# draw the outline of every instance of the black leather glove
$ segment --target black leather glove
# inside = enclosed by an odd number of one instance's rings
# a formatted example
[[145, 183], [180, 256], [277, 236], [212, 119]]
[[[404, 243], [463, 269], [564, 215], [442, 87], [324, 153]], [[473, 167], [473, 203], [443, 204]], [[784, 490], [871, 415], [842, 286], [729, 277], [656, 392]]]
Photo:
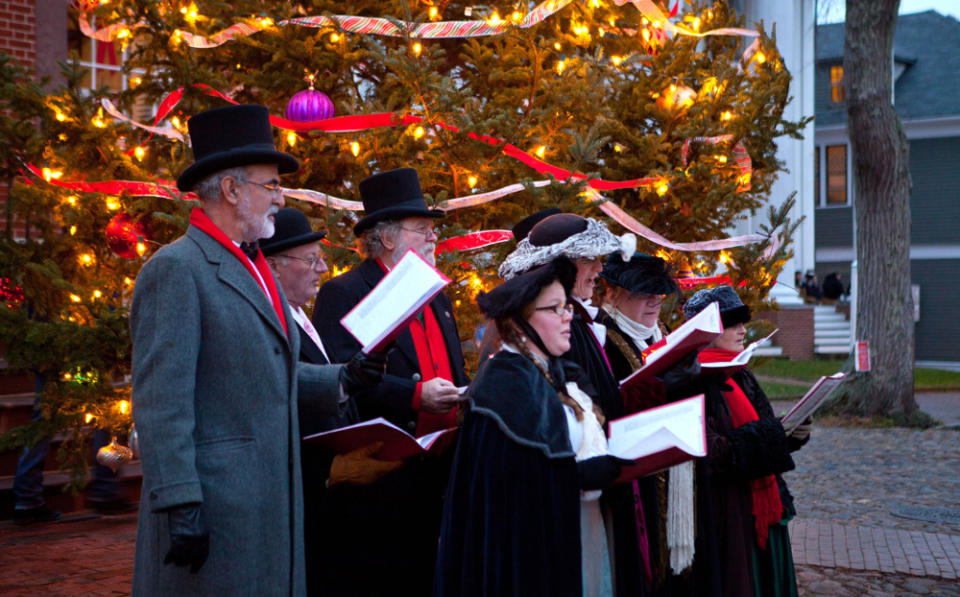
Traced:
[[698, 360], [698, 351], [691, 351], [688, 355], [672, 366], [664, 371], [661, 377], [667, 399], [672, 401], [699, 394], [704, 393], [700, 364]]
[[172, 563], [178, 566], [189, 566], [192, 574], [197, 572], [204, 564], [209, 554], [209, 533], [204, 522], [201, 503], [192, 503], [168, 509], [168, 522], [170, 537], [170, 547], [164, 559], [164, 564]]
[[577, 462], [577, 467], [580, 489], [585, 491], [590, 490], [603, 489], [611, 485], [620, 475], [622, 466], [633, 464], [633, 461], [623, 459], [610, 455], [603, 455], [590, 458]]
[[366, 386], [372, 386], [378, 384], [383, 380], [386, 364], [386, 352], [373, 352], [366, 354], [361, 351], [353, 356], [341, 369], [339, 380], [341, 385], [348, 394], [353, 394]]

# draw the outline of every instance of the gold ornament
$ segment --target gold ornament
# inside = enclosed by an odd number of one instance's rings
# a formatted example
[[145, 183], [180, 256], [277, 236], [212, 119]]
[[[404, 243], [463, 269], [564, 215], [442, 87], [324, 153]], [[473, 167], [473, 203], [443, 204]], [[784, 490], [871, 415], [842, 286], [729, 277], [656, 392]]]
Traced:
[[132, 459], [132, 452], [130, 448], [121, 445], [117, 443], [117, 438], [113, 437], [110, 444], [101, 448], [98, 452], [96, 458], [98, 463], [109, 468], [114, 472]]

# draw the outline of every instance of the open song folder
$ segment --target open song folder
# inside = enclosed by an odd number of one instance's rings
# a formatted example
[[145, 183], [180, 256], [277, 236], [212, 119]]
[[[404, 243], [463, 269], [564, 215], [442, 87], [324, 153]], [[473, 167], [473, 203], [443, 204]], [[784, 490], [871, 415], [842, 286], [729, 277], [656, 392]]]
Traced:
[[617, 457], [635, 461], [633, 466], [623, 466], [618, 483], [651, 474], [692, 459], [706, 456], [707, 452], [705, 429], [704, 396], [700, 395], [643, 411], [609, 422], [608, 452]]
[[418, 314], [450, 281], [447, 277], [412, 249], [406, 252], [403, 257], [370, 292], [346, 315], [341, 319], [341, 323], [361, 344], [365, 353], [377, 351], [386, 346], [401, 333]]
[[383, 446], [376, 455], [377, 460], [402, 460], [411, 456], [427, 453], [441, 453], [453, 444], [458, 428], [454, 427], [438, 431], [417, 438], [381, 417], [337, 429], [305, 436], [303, 440], [322, 447], [335, 454], [343, 454], [377, 442], [383, 442]]
[[622, 380], [620, 384], [621, 389], [625, 388], [658, 375], [671, 366], [675, 364], [692, 351], [702, 349], [724, 332], [717, 303], [712, 303], [663, 339], [663, 345], [646, 356], [644, 366]]
[[847, 374], [839, 372], [830, 376], [820, 378], [780, 421], [788, 434], [816, 411], [843, 380]]

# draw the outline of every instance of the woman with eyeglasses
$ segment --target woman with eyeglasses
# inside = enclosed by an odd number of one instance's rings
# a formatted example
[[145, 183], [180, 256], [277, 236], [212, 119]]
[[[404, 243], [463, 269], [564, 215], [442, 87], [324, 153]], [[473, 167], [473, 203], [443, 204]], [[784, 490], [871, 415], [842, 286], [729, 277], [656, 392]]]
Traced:
[[577, 270], [569, 260], [562, 258], [515, 277], [476, 299], [483, 313], [494, 322], [502, 342], [500, 350], [483, 363], [467, 393], [468, 400], [445, 502], [434, 590], [434, 596], [551, 596], [612, 595], [611, 576], [603, 523], [597, 499], [601, 490], [619, 476], [621, 461], [607, 455], [601, 417], [591, 400], [571, 379], [570, 365], [558, 358], [570, 349], [571, 295]]

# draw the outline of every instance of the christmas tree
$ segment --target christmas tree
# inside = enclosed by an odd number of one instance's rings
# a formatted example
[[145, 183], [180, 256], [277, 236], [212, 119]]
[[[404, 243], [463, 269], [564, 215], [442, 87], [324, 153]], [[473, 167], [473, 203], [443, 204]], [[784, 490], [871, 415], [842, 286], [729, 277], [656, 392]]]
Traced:
[[[120, 94], [80, 94], [81, 69], [65, 65], [66, 87], [45, 97], [19, 71], [4, 63], [5, 84], [18, 89], [5, 106], [3, 161], [11, 189], [7, 212], [31, 224], [26, 242], [5, 236], [0, 279], [23, 294], [0, 309], [0, 330], [10, 365], [44, 373], [46, 419], [6, 443], [68, 429], [81, 445], [84, 427], [95, 424], [122, 431], [130, 426], [122, 381], [130, 361], [126, 307], [137, 270], [155, 248], [181, 234], [192, 201], [169, 184], [191, 161], [184, 122], [195, 112], [232, 102], [266, 104], [278, 119], [277, 146], [301, 158], [302, 170], [285, 178], [289, 201], [329, 230], [327, 258], [335, 275], [360, 260], [351, 247], [355, 212], [335, 200], [358, 201], [357, 183], [374, 172], [405, 166], [416, 168], [429, 202], [449, 211], [438, 227], [442, 240], [477, 231], [505, 229], [529, 213], [552, 206], [594, 218], [623, 212], [676, 244], [724, 238], [743, 215], [761, 210], [782, 164], [775, 158], [777, 136], [798, 134], [804, 123], [783, 120], [790, 78], [777, 52], [775, 37], [758, 22], [751, 36], [738, 35], [746, 25], [725, 3], [688, 2], [678, 7], [600, 1], [505, 2], [479, 6], [461, 2], [378, 1], [285, 3], [244, 0], [228, 4], [137, 0], [104, 0], [79, 4], [73, 15], [87, 34], [125, 47], [131, 87]], [[764, 240], [719, 251], [688, 252], [640, 238], [639, 249], [668, 259], [692, 281], [708, 276], [740, 285], [745, 302], [761, 309], [788, 255], [794, 224], [787, 219], [792, 200], [770, 214]], [[447, 274], [463, 338], [469, 342], [480, 320], [471, 298], [498, 283], [495, 269], [513, 242], [442, 254], [438, 262]], [[513, 185], [517, 192], [466, 208], [458, 204]], [[155, 105], [159, 119], [138, 124], [132, 114]], [[606, 221], [619, 234], [626, 219]]]

